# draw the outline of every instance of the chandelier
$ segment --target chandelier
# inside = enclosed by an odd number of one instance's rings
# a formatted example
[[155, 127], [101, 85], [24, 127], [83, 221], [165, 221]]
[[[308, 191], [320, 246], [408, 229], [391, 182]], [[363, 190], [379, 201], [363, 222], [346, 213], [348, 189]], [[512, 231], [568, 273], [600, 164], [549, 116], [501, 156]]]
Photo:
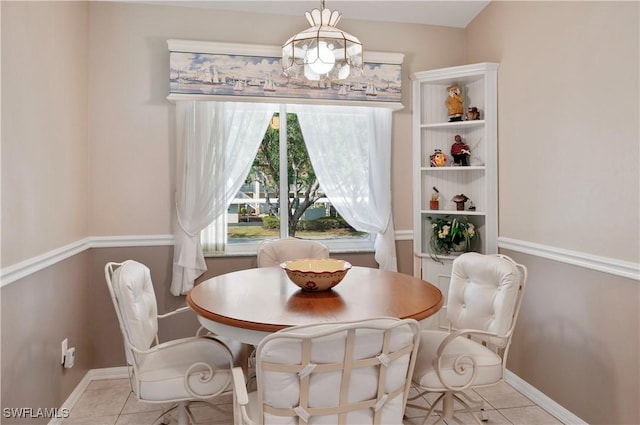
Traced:
[[311, 27], [296, 34], [285, 43], [282, 48], [282, 61], [284, 73], [293, 79], [322, 80], [342, 80], [352, 76], [360, 76], [363, 72], [363, 50], [362, 45], [358, 38], [335, 27], [342, 16], [338, 11], [332, 11], [324, 7], [324, 0], [321, 3], [322, 10], [315, 9], [310, 12], [305, 12], [305, 16]]

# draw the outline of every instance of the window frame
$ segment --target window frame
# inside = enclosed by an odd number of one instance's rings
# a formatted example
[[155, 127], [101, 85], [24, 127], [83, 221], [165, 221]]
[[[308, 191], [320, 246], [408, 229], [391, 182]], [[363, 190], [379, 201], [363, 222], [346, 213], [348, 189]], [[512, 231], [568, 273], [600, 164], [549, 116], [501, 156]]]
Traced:
[[[330, 253], [367, 252], [375, 252], [375, 242], [376, 234], [369, 233], [368, 237], [358, 238], [338, 238], [316, 239], [328, 246]], [[204, 257], [245, 256], [255, 255], [258, 247], [264, 240], [277, 240], [275, 239], [256, 239], [255, 241], [240, 243], [231, 243], [227, 242], [225, 252], [205, 252]], [[287, 159], [287, 130], [286, 125], [280, 125], [279, 134], [280, 176], [286, 176], [288, 164]], [[280, 223], [287, 223], [289, 219], [286, 208], [280, 208], [279, 215]], [[280, 178], [280, 193], [288, 193], [288, 180]], [[287, 117], [287, 103], [279, 103], [279, 112], [280, 117]], [[288, 237], [288, 226], [280, 226], [279, 240]]]

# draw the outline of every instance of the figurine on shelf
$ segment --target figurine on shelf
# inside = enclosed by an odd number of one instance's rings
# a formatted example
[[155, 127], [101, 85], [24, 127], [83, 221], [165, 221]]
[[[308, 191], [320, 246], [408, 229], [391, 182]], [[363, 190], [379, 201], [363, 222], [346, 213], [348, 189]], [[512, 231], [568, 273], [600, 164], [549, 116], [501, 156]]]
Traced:
[[438, 197], [439, 199], [439, 193], [438, 189], [434, 186], [433, 188], [434, 192], [432, 193], [429, 205], [431, 210], [438, 210], [439, 208], [439, 202]]
[[452, 199], [453, 202], [456, 203], [456, 210], [457, 210], [461, 211], [465, 209], [465, 205], [464, 207], [465, 202], [469, 200], [470, 199], [463, 194], [455, 195]]
[[480, 118], [480, 113], [477, 107], [469, 107], [468, 109], [467, 116], [467, 120], [479, 120]]
[[448, 96], [446, 102], [447, 107], [448, 111], [449, 122], [461, 121], [463, 116], [464, 111], [463, 106], [463, 99], [460, 88], [456, 84], [447, 88], [448, 92]]
[[446, 166], [446, 155], [440, 150], [442, 149], [435, 149], [433, 154], [430, 157], [430, 166], [433, 167], [442, 167]]
[[462, 137], [459, 135], [454, 136], [454, 142], [451, 147], [451, 154], [454, 160], [454, 165], [459, 165], [466, 166], [470, 165], [468, 159], [470, 155], [470, 149], [468, 145], [462, 141]]

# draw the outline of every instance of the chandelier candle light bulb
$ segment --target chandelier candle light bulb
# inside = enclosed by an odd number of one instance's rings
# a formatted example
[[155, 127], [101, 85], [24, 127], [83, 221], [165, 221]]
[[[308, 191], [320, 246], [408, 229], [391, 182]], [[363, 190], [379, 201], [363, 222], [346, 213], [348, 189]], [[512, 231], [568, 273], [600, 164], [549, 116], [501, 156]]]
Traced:
[[315, 46], [309, 50], [305, 56], [305, 65], [316, 74], [327, 74], [334, 67], [335, 59], [333, 52], [333, 45], [323, 41], [319, 41], [317, 49]]
[[326, 9], [322, 0], [321, 4], [322, 10], [316, 9], [305, 13], [305, 17], [311, 26], [290, 38], [282, 47], [282, 63], [284, 73], [291, 78], [296, 79], [304, 78], [308, 80], [341, 80], [353, 76], [361, 75], [363, 71], [363, 52], [362, 45], [358, 38], [335, 27], [342, 16], [339, 12]]

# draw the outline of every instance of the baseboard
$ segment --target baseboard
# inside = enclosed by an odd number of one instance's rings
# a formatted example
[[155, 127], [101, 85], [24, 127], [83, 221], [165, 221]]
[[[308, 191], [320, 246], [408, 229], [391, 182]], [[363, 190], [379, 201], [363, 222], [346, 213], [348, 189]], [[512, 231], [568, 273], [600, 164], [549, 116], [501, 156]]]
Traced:
[[[69, 396], [63, 403], [60, 410], [66, 409], [69, 413], [76, 404], [88, 386], [91, 381], [95, 380], [118, 379], [126, 379], [129, 375], [127, 366], [119, 367], [96, 369], [92, 369], [88, 371]], [[64, 421], [64, 417], [57, 417], [51, 419], [47, 425], [62, 425]]]
[[96, 380], [119, 379], [129, 379], [129, 369], [125, 365], [120, 367], [104, 368], [96, 369], [92, 369], [88, 371], [87, 376], [89, 376], [90, 380]]
[[[63, 403], [60, 410], [63, 411], [70, 412], [84, 392], [91, 381], [90, 374], [91, 371], [89, 371], [78, 384], [69, 396]], [[48, 423], [50, 425], [59, 425], [63, 424], [65, 417], [56, 417], [51, 419]]]
[[505, 381], [521, 393], [564, 424], [567, 425], [588, 425], [588, 423], [578, 417], [560, 405], [540, 391], [528, 383], [512, 372], [505, 370]]

